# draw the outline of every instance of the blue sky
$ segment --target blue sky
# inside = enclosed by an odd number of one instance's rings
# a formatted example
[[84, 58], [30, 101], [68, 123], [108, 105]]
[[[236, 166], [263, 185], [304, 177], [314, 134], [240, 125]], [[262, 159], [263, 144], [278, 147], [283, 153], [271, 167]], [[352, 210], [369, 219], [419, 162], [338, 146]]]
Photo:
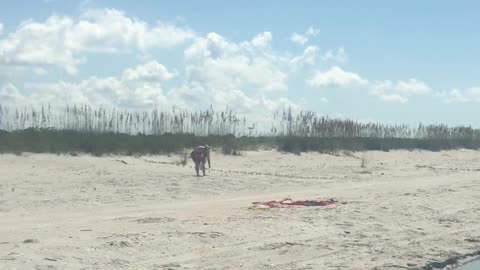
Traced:
[[322, 114], [393, 123], [441, 123], [480, 126], [478, 118], [480, 100], [479, 55], [480, 39], [477, 33], [479, 2], [473, 1], [308, 1], [297, 3], [290, 1], [172, 1], [67, 1], [63, 0], [29, 1], [3, 2], [0, 15], [0, 103], [15, 106], [45, 103], [58, 104], [86, 103], [96, 106], [113, 106], [139, 110], [176, 105], [191, 108], [202, 108], [212, 104], [220, 110], [227, 106], [243, 114], [267, 115], [286, 106], [316, 111]]

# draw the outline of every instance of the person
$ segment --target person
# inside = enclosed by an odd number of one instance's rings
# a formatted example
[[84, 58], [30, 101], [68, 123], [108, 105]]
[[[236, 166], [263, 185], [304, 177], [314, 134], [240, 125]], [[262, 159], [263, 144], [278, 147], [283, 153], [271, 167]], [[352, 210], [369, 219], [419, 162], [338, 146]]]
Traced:
[[197, 146], [191, 153], [191, 157], [195, 165], [195, 169], [197, 176], [200, 176], [199, 172], [202, 171], [204, 177], [205, 175], [206, 177], [206, 172], [205, 163], [208, 162], [209, 169], [210, 167], [211, 169], [210, 158], [210, 148], [208, 145], [202, 146], [204, 145], [200, 146]]

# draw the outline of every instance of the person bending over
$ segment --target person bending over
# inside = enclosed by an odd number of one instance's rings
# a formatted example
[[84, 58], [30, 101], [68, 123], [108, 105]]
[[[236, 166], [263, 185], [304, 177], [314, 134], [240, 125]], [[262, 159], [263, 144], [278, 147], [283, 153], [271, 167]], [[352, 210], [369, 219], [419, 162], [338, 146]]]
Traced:
[[200, 176], [199, 172], [202, 171], [204, 177], [205, 175], [206, 177], [206, 172], [205, 163], [208, 162], [209, 169], [211, 167], [210, 162], [210, 147], [207, 145], [204, 146], [199, 146], [194, 149], [191, 153], [191, 157], [195, 165], [195, 169], [197, 176]]

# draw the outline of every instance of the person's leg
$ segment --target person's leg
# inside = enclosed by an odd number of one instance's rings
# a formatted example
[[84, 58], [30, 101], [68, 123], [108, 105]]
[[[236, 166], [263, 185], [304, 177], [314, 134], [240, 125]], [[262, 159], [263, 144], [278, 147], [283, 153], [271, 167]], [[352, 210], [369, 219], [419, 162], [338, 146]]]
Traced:
[[199, 173], [200, 166], [200, 162], [198, 160], [194, 160], [195, 164], [195, 169], [197, 177], [198, 176], [200, 176]]
[[200, 167], [203, 173], [203, 176], [207, 176], [206, 175], [205, 169], [206, 171], [205, 166], [206, 168], [205, 163], [205, 161], [203, 161], [199, 164], [202, 164], [200, 166], [202, 167]]

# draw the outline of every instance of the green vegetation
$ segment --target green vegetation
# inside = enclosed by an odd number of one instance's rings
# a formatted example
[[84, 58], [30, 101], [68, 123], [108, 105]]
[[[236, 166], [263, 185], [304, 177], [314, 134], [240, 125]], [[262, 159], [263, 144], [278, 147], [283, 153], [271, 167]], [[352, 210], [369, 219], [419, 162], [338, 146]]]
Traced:
[[414, 127], [403, 125], [386, 125], [375, 123], [365, 123], [349, 120], [324, 117], [311, 112], [302, 112], [295, 114], [288, 110], [275, 114], [268, 127], [264, 125], [257, 127], [246, 119], [237, 117], [231, 110], [216, 112], [211, 108], [205, 111], [191, 112], [174, 110], [170, 112], [163, 112], [156, 110], [148, 112], [136, 112], [109, 110], [103, 108], [93, 109], [87, 106], [75, 107], [67, 107], [63, 110], [54, 110], [50, 108], [15, 110], [0, 106], [0, 152], [18, 153], [23, 152], [75, 153], [82, 152], [100, 155], [112, 153], [119, 154], [152, 154], [180, 152], [186, 148], [191, 148], [200, 144], [208, 144], [216, 148], [221, 148], [224, 154], [238, 155], [241, 150], [271, 149], [275, 148], [281, 151], [297, 153], [308, 151], [331, 152], [342, 150], [360, 151], [365, 150], [376, 150], [387, 151], [397, 149], [422, 149], [434, 151], [462, 148], [480, 149], [480, 130], [469, 127], [450, 127], [443, 125], [421, 125]]

